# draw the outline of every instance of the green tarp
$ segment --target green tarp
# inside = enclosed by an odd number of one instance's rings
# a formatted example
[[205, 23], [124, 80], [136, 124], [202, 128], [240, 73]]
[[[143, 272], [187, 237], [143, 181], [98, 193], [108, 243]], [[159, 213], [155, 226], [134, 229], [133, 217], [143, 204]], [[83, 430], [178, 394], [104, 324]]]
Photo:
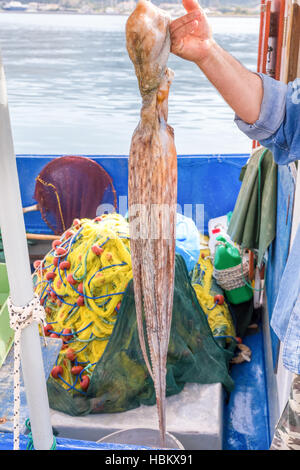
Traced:
[[229, 224], [228, 233], [233, 241], [237, 243], [242, 248], [257, 252], [258, 258], [258, 265], [261, 266], [263, 259], [265, 253], [275, 237], [276, 231], [277, 188], [277, 166], [273, 159], [272, 153], [265, 149], [258, 149], [252, 156], [243, 170], [241, 176], [242, 184], [232, 216]]

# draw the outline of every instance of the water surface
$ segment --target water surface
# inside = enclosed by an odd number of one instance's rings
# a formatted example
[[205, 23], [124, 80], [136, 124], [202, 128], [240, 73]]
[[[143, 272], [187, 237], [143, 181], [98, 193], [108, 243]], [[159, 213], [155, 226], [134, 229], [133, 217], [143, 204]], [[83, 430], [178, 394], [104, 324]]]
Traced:
[[[132, 133], [138, 121], [141, 101], [133, 68], [127, 54], [125, 42], [125, 16], [0, 13], [0, 45], [6, 72], [11, 117], [16, 153], [67, 154], [128, 154]], [[174, 128], [178, 154], [203, 153], [249, 153], [251, 141], [241, 133], [233, 122], [233, 112], [195, 65], [171, 55], [169, 65], [176, 74], [170, 91], [169, 108], [169, 122]], [[209, 18], [218, 42], [251, 70], [255, 72], [259, 23], [259, 18]]]

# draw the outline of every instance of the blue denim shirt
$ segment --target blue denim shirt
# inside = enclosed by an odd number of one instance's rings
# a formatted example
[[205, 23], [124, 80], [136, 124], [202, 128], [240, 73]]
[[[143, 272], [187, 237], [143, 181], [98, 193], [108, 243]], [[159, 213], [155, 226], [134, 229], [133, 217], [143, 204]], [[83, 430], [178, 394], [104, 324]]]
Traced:
[[[300, 158], [300, 78], [286, 85], [263, 74], [259, 74], [263, 81], [264, 93], [259, 120], [251, 126], [236, 116], [235, 121], [240, 129], [252, 139], [259, 141], [262, 145], [272, 151], [276, 163], [280, 165], [288, 164]], [[300, 374], [300, 227], [299, 225], [281, 281], [280, 287], [271, 321], [271, 326], [283, 344], [283, 363], [286, 368], [295, 373]]]

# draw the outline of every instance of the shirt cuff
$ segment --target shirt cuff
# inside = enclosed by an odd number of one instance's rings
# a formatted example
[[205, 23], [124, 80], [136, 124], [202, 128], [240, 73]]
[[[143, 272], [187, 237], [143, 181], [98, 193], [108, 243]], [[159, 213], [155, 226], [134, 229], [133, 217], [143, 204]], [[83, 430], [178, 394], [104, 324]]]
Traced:
[[285, 115], [286, 105], [287, 85], [264, 74], [258, 72], [258, 74], [262, 80], [264, 92], [263, 97], [259, 119], [253, 124], [249, 124], [244, 121], [235, 114], [235, 122], [241, 131], [245, 133], [251, 139], [259, 141], [269, 138], [277, 131], [283, 122]]

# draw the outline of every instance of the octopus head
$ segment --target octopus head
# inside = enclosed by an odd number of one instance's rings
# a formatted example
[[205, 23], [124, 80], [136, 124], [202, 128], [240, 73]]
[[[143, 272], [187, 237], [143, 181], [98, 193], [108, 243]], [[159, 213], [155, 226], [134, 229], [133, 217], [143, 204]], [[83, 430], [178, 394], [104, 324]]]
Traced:
[[128, 54], [134, 65], [139, 84], [140, 91], [142, 96], [157, 90], [164, 75], [170, 51], [170, 41], [169, 26], [171, 19], [167, 13], [157, 7], [147, 0], [139, 0], [135, 9], [128, 19], [126, 25], [126, 38]]

